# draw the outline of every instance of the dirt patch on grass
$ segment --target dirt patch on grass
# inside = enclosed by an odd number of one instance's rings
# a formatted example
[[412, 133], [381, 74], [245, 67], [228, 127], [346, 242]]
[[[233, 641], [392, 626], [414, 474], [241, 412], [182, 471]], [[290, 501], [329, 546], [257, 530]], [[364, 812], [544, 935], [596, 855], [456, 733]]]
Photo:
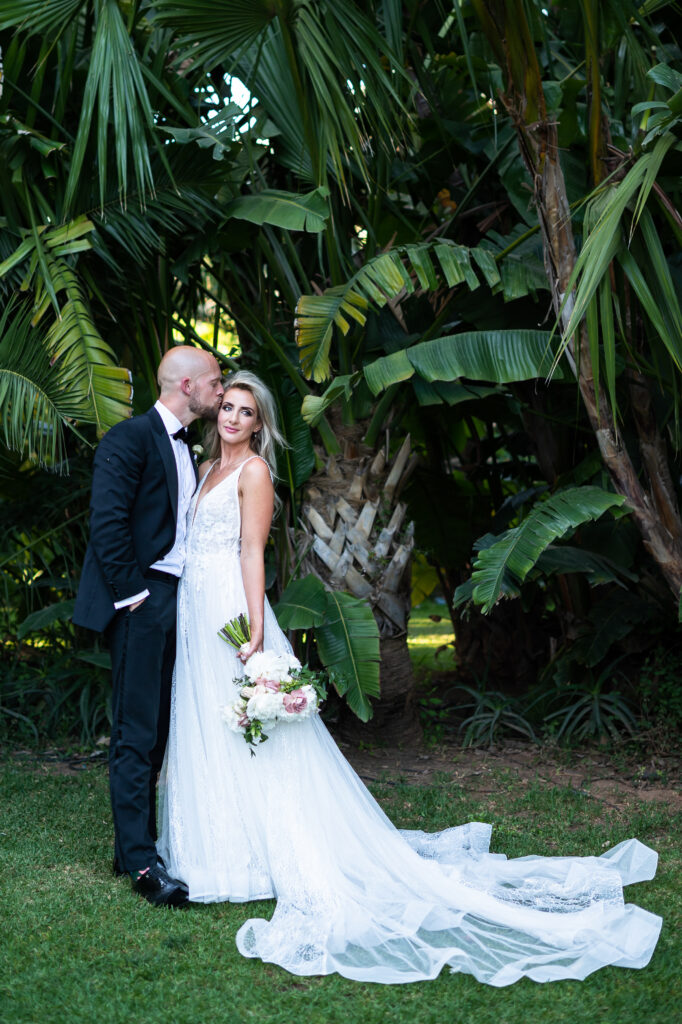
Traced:
[[[482, 797], [498, 793], [500, 772], [508, 777], [509, 782], [523, 786], [533, 783], [546, 787], [567, 787], [596, 799], [612, 809], [627, 810], [639, 801], [664, 803], [671, 812], [682, 812], [682, 756], [669, 753], [641, 754], [607, 752], [596, 747], [582, 750], [566, 750], [513, 741], [487, 748], [463, 748], [455, 743], [443, 743], [436, 746], [378, 747], [357, 748], [340, 741], [339, 746], [356, 771], [366, 783], [380, 782], [392, 784], [403, 782], [419, 785], [441, 784], [448, 779], [465, 789], [469, 796]], [[103, 743], [99, 748], [89, 753], [70, 754], [55, 748], [38, 753], [28, 750], [14, 750], [12, 756], [39, 771], [73, 776], [93, 767], [106, 768], [106, 747]]]
[[448, 776], [473, 796], [484, 796], [496, 791], [494, 778], [500, 771], [508, 773], [510, 780], [523, 785], [533, 782], [546, 787], [567, 787], [586, 794], [613, 808], [624, 810], [638, 801], [665, 803], [671, 811], [682, 812], [682, 757], [670, 754], [641, 755], [613, 754], [594, 749], [567, 751], [511, 741], [488, 749], [475, 748], [465, 749], [456, 744], [441, 744], [433, 748], [377, 748], [353, 749], [347, 744], [340, 744], [344, 754], [365, 782], [408, 782], [419, 785], [429, 785]]

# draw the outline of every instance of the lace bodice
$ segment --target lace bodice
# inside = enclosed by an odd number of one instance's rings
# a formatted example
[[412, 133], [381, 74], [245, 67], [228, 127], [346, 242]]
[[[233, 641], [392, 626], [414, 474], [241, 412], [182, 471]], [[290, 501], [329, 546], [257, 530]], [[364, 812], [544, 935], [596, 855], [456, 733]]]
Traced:
[[251, 456], [204, 495], [204, 486], [210, 477], [213, 466], [204, 477], [193, 497], [188, 513], [187, 553], [186, 574], [192, 576], [203, 575], [209, 569], [214, 571], [239, 554], [240, 547], [241, 521], [238, 486], [241, 471], [246, 464], [259, 456]]

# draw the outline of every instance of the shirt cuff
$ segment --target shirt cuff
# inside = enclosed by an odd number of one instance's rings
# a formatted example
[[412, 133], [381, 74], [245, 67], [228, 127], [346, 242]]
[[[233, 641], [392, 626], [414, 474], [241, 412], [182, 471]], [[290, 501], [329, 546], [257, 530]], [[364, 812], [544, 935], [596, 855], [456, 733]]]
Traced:
[[119, 610], [144, 599], [149, 596], [150, 592], [146, 589], [144, 591], [137, 594], [121, 600], [114, 603], [115, 610]]

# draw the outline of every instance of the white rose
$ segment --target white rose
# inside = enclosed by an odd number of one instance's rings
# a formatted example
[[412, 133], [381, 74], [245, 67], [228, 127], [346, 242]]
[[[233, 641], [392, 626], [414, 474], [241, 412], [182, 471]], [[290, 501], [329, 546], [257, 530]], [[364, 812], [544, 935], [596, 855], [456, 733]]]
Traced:
[[244, 667], [245, 673], [250, 680], [262, 678], [281, 681], [290, 678], [289, 674], [292, 670], [300, 668], [300, 662], [290, 652], [278, 653], [274, 651], [255, 652], [248, 660]]
[[281, 714], [282, 702], [281, 693], [268, 690], [264, 687], [256, 686], [254, 694], [249, 699], [247, 705], [247, 713], [250, 718], [258, 718], [262, 723], [273, 721]]
[[240, 721], [243, 717], [246, 711], [246, 705], [241, 701], [234, 704], [226, 705], [221, 708], [221, 715], [222, 719], [231, 731], [244, 734], [246, 726], [240, 725]]

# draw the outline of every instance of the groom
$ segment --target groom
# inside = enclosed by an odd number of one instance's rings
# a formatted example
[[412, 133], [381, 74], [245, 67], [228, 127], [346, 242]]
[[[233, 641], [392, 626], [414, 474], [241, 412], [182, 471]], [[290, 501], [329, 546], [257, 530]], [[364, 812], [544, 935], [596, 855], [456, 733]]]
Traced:
[[187, 902], [187, 887], [169, 876], [156, 854], [156, 781], [163, 760], [169, 725], [171, 683], [175, 654], [176, 592], [185, 557], [185, 519], [196, 484], [196, 474], [187, 439], [187, 426], [199, 417], [216, 418], [223, 395], [220, 367], [212, 354], [187, 346], [176, 346], [166, 353], [158, 368], [159, 401], [144, 414], [114, 425], [102, 439], [95, 454], [90, 509], [90, 536], [73, 617], [76, 624], [105, 633], [111, 654], [113, 690], [110, 753], [110, 789], [115, 835], [115, 873], [130, 873], [134, 889], [155, 906], [180, 906]]

